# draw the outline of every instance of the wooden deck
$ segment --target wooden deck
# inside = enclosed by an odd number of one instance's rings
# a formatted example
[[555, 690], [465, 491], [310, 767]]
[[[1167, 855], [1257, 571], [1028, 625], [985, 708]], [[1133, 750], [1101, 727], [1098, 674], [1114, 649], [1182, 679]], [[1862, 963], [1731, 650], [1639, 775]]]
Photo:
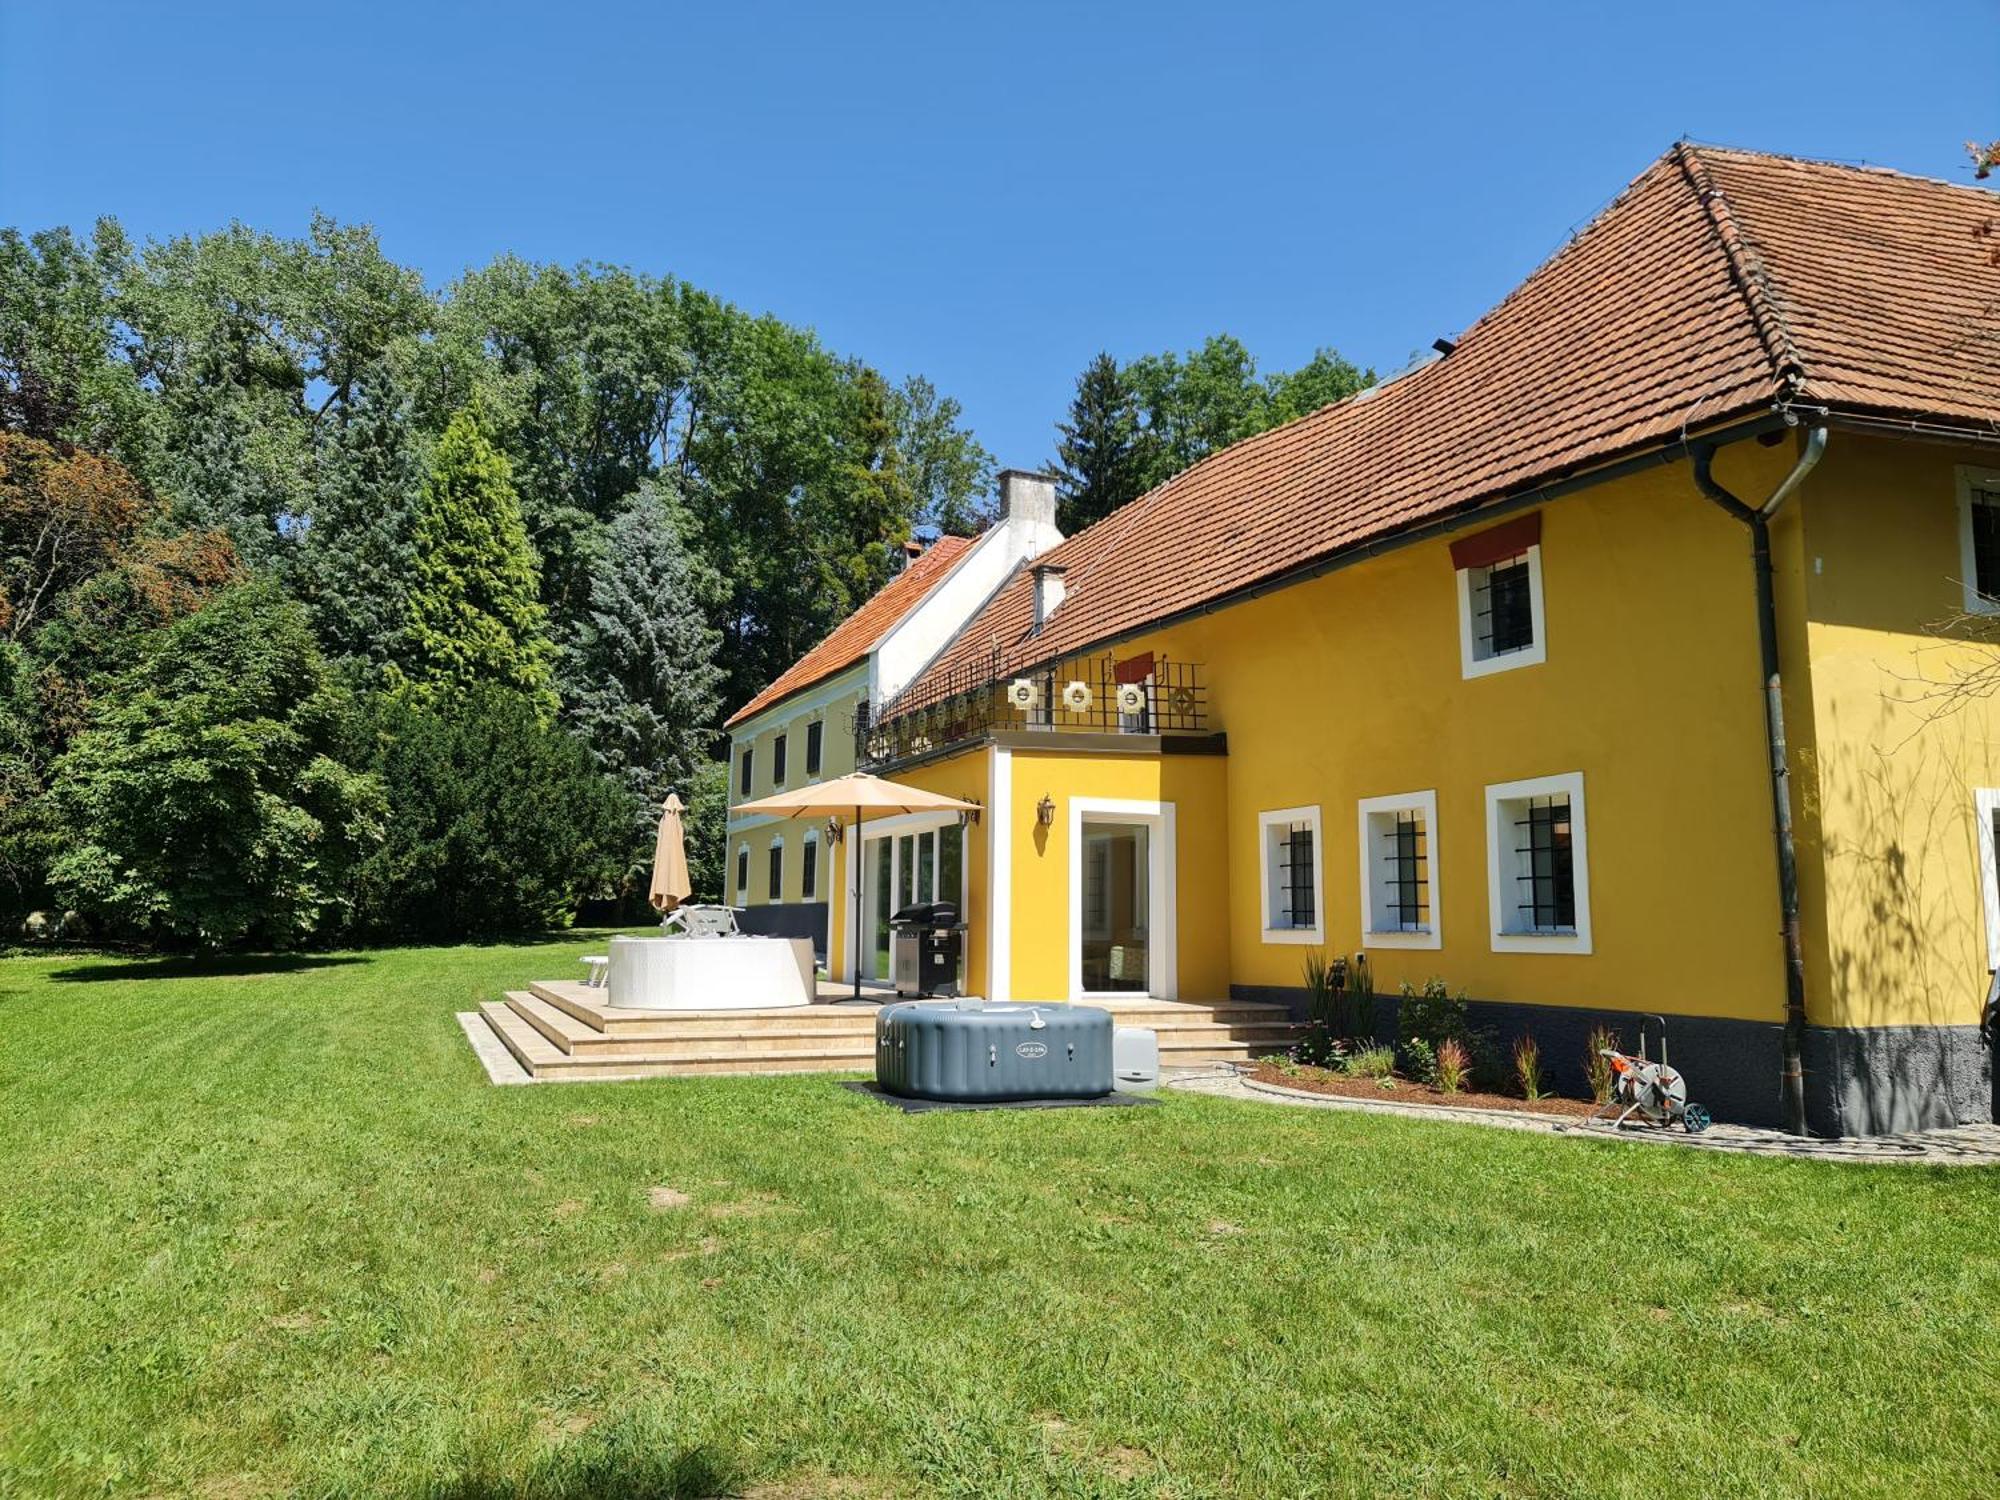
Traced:
[[[857, 1004], [850, 986], [820, 986], [821, 1002], [806, 1007], [670, 1012], [623, 1009], [603, 1004], [604, 991], [573, 981], [539, 981], [479, 1008], [485, 1022], [535, 1081], [589, 1081], [714, 1073], [873, 1072], [875, 1010], [895, 997], [870, 993]], [[1281, 1007], [1260, 1003], [1115, 1000], [1092, 1001], [1113, 1012], [1119, 1024], [1149, 1027], [1158, 1033], [1162, 1066], [1246, 1059], [1286, 1046], [1294, 1032]]]

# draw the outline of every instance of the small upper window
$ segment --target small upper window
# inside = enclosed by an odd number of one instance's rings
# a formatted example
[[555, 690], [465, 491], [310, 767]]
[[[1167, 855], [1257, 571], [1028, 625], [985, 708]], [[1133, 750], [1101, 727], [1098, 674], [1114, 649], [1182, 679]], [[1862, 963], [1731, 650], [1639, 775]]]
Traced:
[[1463, 676], [1472, 677], [1542, 662], [1545, 658], [1539, 511], [1451, 544], [1451, 552], [1456, 573], [1460, 616]]
[[1435, 791], [1365, 799], [1360, 804], [1362, 924], [1365, 945], [1379, 947], [1438, 948], [1441, 942], [1438, 912]]
[[2000, 472], [1962, 466], [1957, 470], [1959, 499], [1961, 567], [1965, 613], [1972, 614], [2000, 613]]
[[787, 763], [787, 735], [779, 734], [774, 738], [772, 752], [772, 776], [774, 786], [782, 787], [786, 781]]
[[752, 791], [753, 771], [753, 750], [747, 746], [741, 753], [739, 763], [739, 793], [747, 797]]
[[806, 730], [805, 771], [808, 777], [817, 776], [821, 771], [823, 744], [823, 721], [816, 720], [808, 724]]
[[1265, 942], [1320, 942], [1323, 935], [1320, 894], [1320, 811], [1316, 806], [1260, 813], [1260, 836], [1263, 848], [1262, 913]]
[[1493, 951], [1590, 953], [1591, 949], [1587, 855], [1582, 774], [1573, 773], [1488, 787], [1489, 894]]

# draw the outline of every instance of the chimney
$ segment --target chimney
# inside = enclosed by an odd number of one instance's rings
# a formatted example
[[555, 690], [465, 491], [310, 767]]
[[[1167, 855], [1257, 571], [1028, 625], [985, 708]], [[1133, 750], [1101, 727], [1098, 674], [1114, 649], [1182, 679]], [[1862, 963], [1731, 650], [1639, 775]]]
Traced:
[[1009, 468], [998, 475], [1003, 520], [1033, 523], [1053, 529], [1056, 522], [1056, 504], [1055, 481], [1050, 475]]
[[1065, 569], [1061, 564], [1039, 563], [1031, 568], [1033, 582], [1035, 631], [1039, 633], [1062, 603], [1066, 593]]

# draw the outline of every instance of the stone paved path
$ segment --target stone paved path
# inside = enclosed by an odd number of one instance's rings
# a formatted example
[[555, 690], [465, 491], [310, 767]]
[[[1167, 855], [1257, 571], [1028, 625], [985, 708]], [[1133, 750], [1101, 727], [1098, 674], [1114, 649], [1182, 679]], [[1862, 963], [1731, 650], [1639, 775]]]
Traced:
[[1972, 1124], [1949, 1129], [1865, 1139], [1801, 1139], [1773, 1130], [1718, 1123], [1696, 1137], [1678, 1129], [1631, 1128], [1614, 1131], [1606, 1125], [1585, 1125], [1572, 1119], [1527, 1113], [1342, 1098], [1280, 1088], [1253, 1081], [1228, 1065], [1162, 1070], [1164, 1087], [1265, 1104], [1391, 1114], [1582, 1138], [1613, 1139], [1715, 1151], [1821, 1160], [2000, 1166], [2000, 1124]]

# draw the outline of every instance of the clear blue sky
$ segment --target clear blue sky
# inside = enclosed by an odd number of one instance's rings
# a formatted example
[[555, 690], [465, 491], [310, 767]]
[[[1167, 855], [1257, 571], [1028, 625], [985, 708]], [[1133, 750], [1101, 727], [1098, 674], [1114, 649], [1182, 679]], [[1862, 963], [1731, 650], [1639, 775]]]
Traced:
[[1677, 137], [1854, 160], [1965, 181], [1964, 139], [2000, 137], [2000, 0], [1848, 4], [1259, 4], [799, 4], [437, 4], [0, 0], [0, 222], [33, 228], [114, 214], [141, 237], [245, 223], [296, 234], [314, 209], [377, 226], [387, 252], [439, 282], [508, 249], [534, 259], [612, 261], [676, 276], [800, 323], [893, 376], [920, 370], [963, 400], [978, 434], [1005, 464], [1040, 464], [1079, 367], [1100, 348], [1126, 357], [1232, 331], [1270, 368], [1301, 363], [1321, 343], [1383, 369], [1471, 322]]

